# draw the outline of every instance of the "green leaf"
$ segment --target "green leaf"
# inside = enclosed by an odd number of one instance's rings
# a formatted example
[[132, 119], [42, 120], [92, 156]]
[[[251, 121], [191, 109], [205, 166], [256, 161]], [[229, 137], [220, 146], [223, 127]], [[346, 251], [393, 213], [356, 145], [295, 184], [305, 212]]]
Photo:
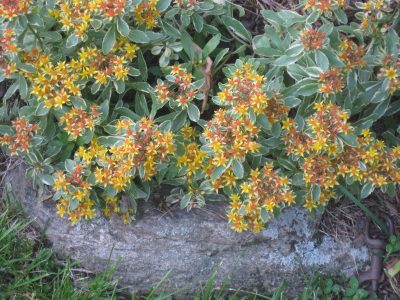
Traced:
[[343, 10], [339, 9], [338, 10], [334, 10], [334, 13], [339, 22], [343, 24], [347, 24], [348, 23], [348, 19], [346, 14]]
[[217, 179], [229, 168], [230, 164], [228, 164], [224, 166], [220, 166], [216, 168], [215, 169], [212, 175], [213, 180], [216, 180]]
[[229, 48], [225, 48], [221, 50], [216, 56], [214, 60], [214, 66], [216, 66], [221, 62], [225, 55], [229, 52]]
[[289, 96], [285, 98], [284, 97], [283, 101], [285, 104], [291, 108], [298, 106], [302, 101], [302, 100], [293, 96]]
[[96, 31], [98, 31], [101, 27], [103, 23], [101, 20], [97, 19], [92, 19], [90, 22], [90, 23], [95, 30]]
[[191, 194], [186, 194], [181, 198], [180, 203], [180, 208], [183, 209], [187, 207], [191, 200], [192, 196]]
[[144, 116], [149, 116], [149, 111], [146, 98], [144, 94], [140, 93], [137, 93], [135, 99], [135, 110], [139, 115]]
[[4, 125], [0, 125], [0, 135], [2, 135], [6, 134], [11, 135], [13, 134], [13, 130], [12, 130], [11, 126]]
[[316, 184], [312, 186], [311, 194], [312, 198], [313, 201], [315, 202], [319, 200], [321, 194], [321, 190], [319, 185]]
[[357, 279], [355, 278], [357, 277], [352, 276], [349, 281], [349, 284], [352, 289], [357, 289], [359, 287], [359, 283]]
[[79, 204], [79, 202], [76, 198], [72, 198], [71, 200], [70, 198], [69, 206], [69, 210], [74, 211], [78, 208]]
[[170, 6], [172, 0], [158, 0], [156, 7], [159, 12], [163, 12], [167, 10]]
[[294, 63], [299, 60], [302, 56], [302, 54], [295, 56], [282, 55], [272, 63], [276, 66], [286, 66]]
[[229, 27], [232, 30], [246, 41], [250, 43], [251, 43], [252, 39], [252, 35], [249, 32], [240, 21], [237, 20], [228, 16], [222, 16], [221, 18], [225, 26]]
[[71, 48], [75, 46], [80, 42], [80, 38], [79, 37], [74, 34], [76, 33], [72, 33], [67, 39], [66, 42], [66, 46], [67, 48]]
[[19, 92], [22, 99], [26, 99], [28, 95], [28, 87], [27, 82], [24, 76], [20, 75], [18, 77]]
[[48, 114], [49, 110], [50, 109], [46, 108], [43, 101], [40, 101], [35, 111], [35, 115], [38, 116], [44, 116]]
[[317, 50], [315, 53], [315, 55], [316, 65], [322, 69], [323, 71], [327, 71], [329, 68], [329, 60], [327, 56], [321, 51]]
[[239, 160], [235, 159], [233, 159], [231, 167], [232, 167], [233, 172], [236, 177], [240, 179], [243, 178], [244, 174], [244, 168], [242, 164]]
[[181, 112], [177, 114], [173, 120], [173, 124], [172, 129], [173, 132], [176, 132], [182, 128], [186, 122], [187, 118], [187, 114], [185, 111], [181, 111]]
[[110, 147], [108, 146], [113, 146], [121, 142], [123, 142], [123, 137], [113, 136], [101, 136], [97, 138], [97, 141], [100, 145]]
[[300, 55], [304, 50], [304, 46], [301, 44], [293, 44], [290, 48], [289, 47], [285, 53], [287, 56], [294, 57]]
[[261, 115], [257, 116], [257, 123], [263, 128], [267, 130], [271, 130], [271, 125], [266, 115]]
[[114, 81], [113, 82], [113, 83], [117, 93], [120, 94], [122, 94], [125, 90], [125, 82], [122, 80], [116, 80]]
[[202, 53], [204, 58], [208, 56], [216, 49], [219, 44], [221, 39], [221, 35], [216, 35], [210, 39], [204, 47]]
[[356, 136], [352, 134], [344, 134], [340, 133], [338, 135], [343, 142], [349, 146], [353, 147], [357, 147], [359, 144], [357, 140], [357, 136]]
[[62, 39], [62, 35], [58, 32], [54, 31], [50, 31], [48, 32], [43, 32], [39, 33], [42, 38], [43, 38], [45, 42], [60, 42]]
[[105, 100], [100, 104], [101, 120], [103, 121], [108, 118], [109, 110], [110, 100]]
[[3, 97], [3, 100], [7, 100], [8, 99], [16, 92], [19, 87], [19, 83], [20, 82], [16, 81], [10, 86], [9, 87]]
[[374, 190], [375, 189], [373, 184], [370, 182], [366, 182], [368, 183], [364, 184], [361, 190], [361, 194], [360, 194], [362, 199], [363, 199], [369, 196]]
[[310, 96], [318, 92], [319, 90], [319, 84], [317, 83], [310, 83], [302, 85], [297, 89], [297, 91], [298, 95], [305, 96]]
[[142, 51], [138, 51], [137, 56], [138, 65], [140, 72], [142, 75], [142, 80], [147, 81], [148, 77], [148, 71], [146, 62], [143, 55]]
[[292, 171], [296, 170], [296, 165], [292, 162], [290, 160], [279, 157], [278, 158], [277, 160], [280, 165], [286, 169]]
[[150, 85], [146, 82], [128, 82], [130, 83], [126, 83], [126, 86], [135, 90], [147, 93], [150, 93], [151, 89], [152, 89]]
[[273, 136], [275, 137], [279, 137], [281, 133], [281, 131], [282, 131], [280, 122], [275, 122], [272, 126], [271, 131]]
[[123, 116], [127, 117], [134, 121], [138, 121], [142, 118], [140, 116], [128, 108], [124, 107], [119, 107], [114, 109], [114, 112], [122, 116]]
[[136, 29], [129, 31], [128, 38], [129, 40], [135, 43], [148, 43], [150, 42], [150, 38], [147, 36], [145, 32]]
[[102, 46], [102, 50], [103, 54], [108, 54], [113, 48], [116, 42], [116, 35], [114, 26], [111, 26], [105, 35], [103, 39]]
[[319, 17], [320, 17], [320, 13], [317, 11], [312, 12], [308, 17], [307, 16], [306, 23], [311, 24], [316, 23], [314, 22], [318, 21]]
[[203, 30], [204, 24], [203, 18], [197, 13], [194, 13], [192, 16], [193, 24], [196, 31], [200, 33]]
[[183, 12], [180, 16], [182, 26], [185, 28], [187, 28], [190, 24], [190, 17], [187, 13], [183, 11]]
[[200, 118], [200, 112], [198, 108], [195, 104], [191, 103], [189, 103], [187, 110], [188, 115], [191, 121], [198, 122]]
[[172, 26], [168, 23], [164, 21], [164, 22], [161, 23], [162, 25], [163, 30], [167, 35], [176, 39], [180, 39], [181, 35], [181, 32]]
[[26, 15], [27, 19], [28, 19], [29, 23], [35, 26], [41, 27], [44, 26], [44, 23], [40, 15], [34, 14], [36, 13], [33, 13]]
[[129, 67], [128, 75], [133, 76], [131, 77], [136, 77], [141, 75], [141, 74], [140, 70], [137, 69], [133, 67]]
[[54, 178], [50, 175], [46, 174], [43, 174], [39, 176], [42, 182], [47, 185], [49, 186], [53, 186], [54, 182]]
[[195, 51], [194, 50], [193, 41], [190, 35], [185, 31], [184, 30], [181, 37], [182, 45], [184, 50], [191, 60], [195, 59], [194, 58]]
[[398, 52], [398, 46], [400, 42], [399, 37], [394, 29], [390, 29], [386, 36], [386, 49], [388, 54], [397, 54]]
[[293, 175], [292, 180], [292, 184], [296, 186], [303, 186], [305, 182], [304, 180], [304, 176], [302, 172], [301, 174], [300, 172]]
[[127, 37], [129, 35], [130, 31], [129, 26], [121, 16], [119, 16], [117, 20], [117, 29], [118, 31], [122, 36]]
[[76, 161], [70, 159], [66, 159], [64, 165], [65, 169], [68, 173], [72, 173], [76, 166], [77, 165]]

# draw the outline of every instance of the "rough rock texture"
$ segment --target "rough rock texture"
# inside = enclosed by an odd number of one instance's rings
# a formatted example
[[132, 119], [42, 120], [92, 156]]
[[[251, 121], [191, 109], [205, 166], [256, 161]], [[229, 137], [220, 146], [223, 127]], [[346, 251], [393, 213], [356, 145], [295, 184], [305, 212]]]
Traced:
[[127, 286], [132, 291], [146, 291], [161, 279], [168, 271], [173, 270], [160, 288], [169, 291], [184, 287], [188, 288], [180, 295], [185, 298], [193, 289], [206, 282], [215, 270], [218, 270], [216, 284], [222, 284], [226, 279], [232, 288], [273, 290], [285, 279], [293, 294], [301, 288], [303, 280], [316, 271], [333, 274], [343, 274], [350, 275], [359, 267], [364, 266], [368, 259], [367, 248], [354, 248], [349, 241], [335, 242], [327, 237], [316, 237], [317, 220], [311, 220], [303, 209], [294, 207], [288, 209], [278, 218], [271, 223], [268, 229], [258, 235], [247, 233], [237, 234], [230, 230], [224, 217], [224, 204], [209, 204], [206, 209], [195, 209], [188, 213], [178, 208], [172, 210], [174, 218], [160, 211], [154, 206], [147, 204], [143, 207], [143, 216], [131, 225], [124, 225], [118, 220], [106, 220], [100, 217], [90, 222], [82, 222], [74, 226], [67, 221], [56, 217], [55, 206], [51, 200], [39, 201], [31, 183], [24, 178], [24, 167], [20, 166], [7, 175], [4, 182], [9, 182], [27, 214], [36, 220], [39, 227], [47, 228], [45, 234], [57, 253], [68, 256], [79, 261], [84, 268], [95, 271], [104, 270], [111, 252], [111, 262], [121, 261], [115, 275], [123, 286]]

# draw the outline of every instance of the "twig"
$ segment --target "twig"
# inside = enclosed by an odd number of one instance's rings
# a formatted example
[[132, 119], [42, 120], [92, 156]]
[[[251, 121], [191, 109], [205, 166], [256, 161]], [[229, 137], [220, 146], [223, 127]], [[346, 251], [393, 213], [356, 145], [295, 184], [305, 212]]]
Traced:
[[[212, 82], [212, 67], [213, 63], [212, 59], [208, 56], [206, 58], [206, 63], [203, 67], [202, 65], [201, 71], [203, 74], [205, 81], [203, 85], [200, 89], [200, 90], [204, 95], [204, 96], [201, 109], [201, 114], [203, 114], [205, 110], [208, 100], [208, 95], [210, 91]], [[197, 44], [193, 42], [193, 45], [195, 49], [195, 51], [200, 52], [202, 52], [202, 50]]]

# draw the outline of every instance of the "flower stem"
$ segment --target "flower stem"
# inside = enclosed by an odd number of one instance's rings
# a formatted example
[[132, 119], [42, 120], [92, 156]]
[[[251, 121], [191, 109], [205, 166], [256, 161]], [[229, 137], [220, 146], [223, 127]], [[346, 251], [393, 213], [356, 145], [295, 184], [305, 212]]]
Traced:
[[358, 199], [347, 189], [343, 185], [339, 185], [339, 189], [349, 198], [369, 217], [385, 234], [389, 235], [389, 232], [384, 222], [373, 213]]

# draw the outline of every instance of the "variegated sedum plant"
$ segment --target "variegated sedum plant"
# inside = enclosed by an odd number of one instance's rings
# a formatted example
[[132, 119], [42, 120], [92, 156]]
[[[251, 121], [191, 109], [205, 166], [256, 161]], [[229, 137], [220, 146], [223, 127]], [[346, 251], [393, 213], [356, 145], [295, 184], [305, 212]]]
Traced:
[[344, 195], [354, 198], [365, 198], [377, 188], [392, 196], [400, 179], [399, 113], [400, 65], [399, 27], [400, 19], [397, 1], [377, 0], [350, 4], [343, 0], [311, 0], [303, 2], [299, 12], [263, 10], [264, 34], [255, 36], [239, 21], [245, 10], [229, 1], [193, 0], [47, 0], [5, 0], [0, 3], [0, 58], [2, 91], [0, 142], [7, 155], [21, 155], [29, 166], [26, 173], [42, 191], [46, 185], [51, 187], [59, 215], [74, 223], [101, 214], [109, 217], [117, 213], [125, 223], [134, 219], [138, 199], [148, 199], [153, 189], [162, 184], [176, 186], [171, 192], [179, 195], [182, 208], [202, 207], [209, 201], [226, 201], [228, 221], [234, 230], [259, 232], [282, 209], [291, 205], [304, 206], [311, 212]]

